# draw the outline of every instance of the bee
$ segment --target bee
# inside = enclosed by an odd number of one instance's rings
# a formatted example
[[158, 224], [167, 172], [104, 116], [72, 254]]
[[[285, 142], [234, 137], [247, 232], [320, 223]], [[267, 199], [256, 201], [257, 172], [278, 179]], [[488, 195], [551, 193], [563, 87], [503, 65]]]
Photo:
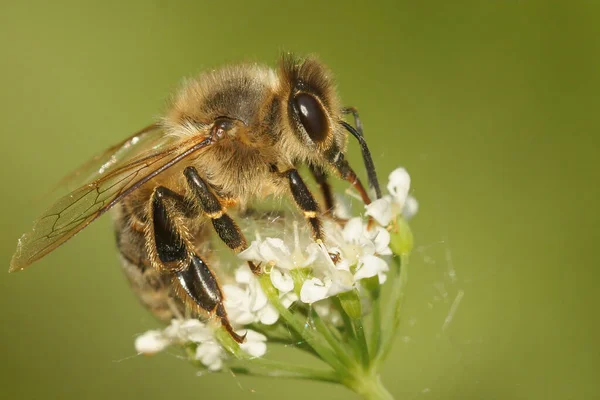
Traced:
[[[169, 320], [185, 311], [217, 319], [237, 342], [243, 342], [245, 338], [235, 332], [228, 318], [223, 293], [215, 273], [207, 261], [213, 251], [209, 240], [214, 234], [236, 254], [249, 246], [230, 210], [247, 211], [255, 202], [266, 197], [289, 196], [305, 217], [315, 241], [323, 241], [322, 218], [335, 207], [327, 175], [333, 174], [353, 185], [366, 205], [370, 203], [369, 195], [345, 158], [349, 132], [360, 144], [370, 184], [378, 199], [381, 195], [375, 170], [356, 109], [341, 107], [329, 70], [314, 57], [301, 58], [288, 54], [282, 56], [277, 69], [255, 64], [232, 65], [209, 71], [185, 82], [173, 98], [164, 117], [97, 156], [70, 175], [69, 180], [87, 178], [87, 183], [55, 202], [34, 224], [32, 230], [21, 237], [10, 265], [10, 271], [22, 270], [57, 248], [107, 211], [113, 208], [117, 245], [125, 274], [142, 303], [160, 320]], [[325, 208], [323, 212], [298, 171], [299, 166], [307, 166], [321, 190]], [[261, 266], [248, 261], [252, 273], [262, 274]], [[344, 120], [345, 115], [354, 116], [354, 126]]]

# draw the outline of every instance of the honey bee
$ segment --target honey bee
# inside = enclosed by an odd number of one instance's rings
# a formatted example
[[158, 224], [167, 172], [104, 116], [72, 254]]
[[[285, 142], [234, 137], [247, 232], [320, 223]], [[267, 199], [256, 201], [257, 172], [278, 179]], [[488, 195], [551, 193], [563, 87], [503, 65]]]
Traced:
[[[69, 180], [87, 178], [89, 182], [61, 198], [36, 221], [31, 231], [21, 237], [10, 265], [10, 271], [22, 270], [58, 247], [108, 210], [113, 208], [117, 243], [124, 271], [140, 300], [159, 319], [168, 320], [184, 311], [216, 318], [238, 343], [245, 339], [234, 331], [226, 312], [223, 293], [214, 272], [206, 261], [212, 252], [208, 239], [215, 233], [235, 254], [247, 248], [247, 240], [228, 210], [246, 210], [256, 201], [265, 197], [290, 196], [306, 218], [314, 240], [323, 241], [322, 218], [335, 207], [327, 175], [332, 173], [352, 184], [366, 205], [370, 203], [369, 195], [344, 157], [349, 133], [359, 140], [370, 184], [379, 199], [380, 191], [373, 163], [363, 135], [359, 117], [355, 108], [341, 108], [329, 70], [314, 57], [300, 58], [288, 54], [281, 57], [278, 69], [252, 64], [227, 66], [207, 72], [185, 82], [173, 98], [163, 118], [92, 159], [70, 176]], [[307, 165], [322, 192], [325, 208], [323, 212], [296, 168]], [[261, 266], [248, 262], [253, 273], [261, 274]], [[354, 117], [354, 127], [343, 119], [348, 113]]]

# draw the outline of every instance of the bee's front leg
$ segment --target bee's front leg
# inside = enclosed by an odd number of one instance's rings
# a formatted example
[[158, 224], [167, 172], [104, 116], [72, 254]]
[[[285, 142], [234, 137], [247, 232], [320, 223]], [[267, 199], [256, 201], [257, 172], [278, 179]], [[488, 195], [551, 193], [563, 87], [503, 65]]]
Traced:
[[173, 276], [177, 295], [189, 305], [199, 307], [207, 312], [216, 314], [221, 323], [235, 340], [240, 343], [244, 341], [244, 337], [237, 334], [231, 325], [224, 307], [222, 291], [214, 274], [205, 262], [196, 254], [184, 222], [185, 209], [190, 209], [181, 196], [162, 186], [156, 188], [151, 196], [149, 208], [149, 223], [146, 232], [146, 243], [149, 256], [154, 267]]
[[343, 179], [350, 183], [358, 192], [362, 199], [364, 204], [367, 205], [371, 203], [370, 197], [359, 179], [356, 174], [352, 169], [349, 164], [345, 159], [342, 153], [336, 155], [335, 160], [330, 160], [331, 164], [342, 179]]
[[342, 108], [342, 114], [351, 114], [353, 117], [355, 124], [356, 130], [360, 133], [358, 134], [363, 135], [363, 128], [357, 108], [356, 108], [352, 106], [348, 106], [350, 107], [346, 107]]

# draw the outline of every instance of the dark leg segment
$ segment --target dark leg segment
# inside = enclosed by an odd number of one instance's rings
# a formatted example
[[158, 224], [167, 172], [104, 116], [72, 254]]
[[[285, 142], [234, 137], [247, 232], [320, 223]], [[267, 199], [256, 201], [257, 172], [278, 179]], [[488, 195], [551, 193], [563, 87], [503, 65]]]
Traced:
[[[230, 216], [226, 214], [218, 198], [212, 191], [208, 184], [200, 177], [197, 171], [194, 167], [187, 167], [184, 172], [189, 188], [195, 199], [197, 199], [205, 215], [211, 219], [215, 230], [223, 242], [229, 247], [236, 252], [242, 251], [247, 248], [247, 243], [243, 234], [237, 225]], [[250, 269], [258, 275], [260, 269], [251, 262], [248, 262]]]
[[182, 232], [184, 231], [180, 224], [180, 213], [188, 207], [181, 196], [163, 187], [158, 187], [154, 192], [151, 199], [152, 236], [148, 238], [154, 245], [154, 251], [156, 252], [155, 263], [159, 263], [160, 268], [174, 275], [180, 287], [180, 295], [183, 300], [186, 296], [191, 302], [209, 313], [215, 313], [219, 318], [222, 324], [235, 340], [241, 344], [245, 338], [235, 333], [228, 319], [223, 303], [223, 295], [215, 276], [203, 260], [195, 254], [189, 243], [184, 238]]
[[316, 201], [296, 169], [290, 169], [282, 174], [287, 177], [292, 195], [296, 203], [303, 212], [311, 227], [313, 232], [313, 236], [315, 240], [323, 240], [322, 236], [321, 223], [318, 217], [319, 209]]
[[172, 191], [164, 187], [158, 187], [153, 194], [152, 201], [153, 240], [155, 245], [157, 255], [161, 263], [167, 268], [177, 268], [180, 263], [184, 262], [187, 258], [187, 249], [178, 229], [168, 211], [167, 198], [171, 198]]
[[336, 153], [331, 163], [335, 169], [339, 172], [341, 178], [351, 183], [354, 187], [359, 193], [365, 205], [372, 203], [366, 191], [359, 179], [348, 163], [345, 159], [343, 153]]
[[342, 109], [342, 113], [345, 114], [352, 114], [355, 123], [356, 129], [361, 136], [363, 136], [363, 128], [359, 115], [358, 110], [354, 107], [346, 107]]
[[334, 199], [331, 187], [328, 182], [326, 172], [322, 168], [315, 166], [311, 165], [309, 168], [315, 179], [322, 193], [324, 199], [325, 207], [325, 214], [333, 214], [334, 205]]
[[344, 121], [341, 121], [341, 125], [345, 127], [358, 141], [361, 147], [363, 158], [368, 175], [369, 180], [369, 184], [375, 191], [377, 200], [381, 198], [381, 192], [372, 158], [366, 142], [364, 138], [363, 127], [357, 109], [353, 107], [347, 107], [342, 109], [342, 114], [352, 114], [354, 118], [355, 128]]
[[237, 334], [233, 329], [229, 322], [223, 303], [223, 296], [219, 285], [211, 271], [204, 261], [195, 255], [192, 255], [189, 267], [185, 270], [177, 273], [177, 278], [181, 286], [188, 296], [193, 299], [195, 303], [199, 305], [204, 309], [215, 313], [220, 319], [223, 326], [228, 332], [238, 343], [242, 343], [246, 337]]

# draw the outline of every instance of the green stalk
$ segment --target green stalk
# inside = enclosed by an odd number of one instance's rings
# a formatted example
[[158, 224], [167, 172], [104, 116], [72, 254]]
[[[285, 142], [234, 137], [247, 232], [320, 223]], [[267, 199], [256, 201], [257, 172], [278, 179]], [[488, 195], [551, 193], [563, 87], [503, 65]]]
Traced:
[[364, 376], [352, 382], [343, 382], [346, 386], [361, 396], [366, 400], [394, 400], [394, 398], [383, 385], [378, 375], [370, 375]]
[[[315, 380], [336, 383], [342, 383], [339, 376], [334, 370], [324, 370], [318, 369], [269, 360], [261, 357], [254, 357], [242, 350], [237, 342], [233, 341], [229, 333], [222, 329], [216, 330], [216, 337], [223, 346], [238, 360], [237, 363], [245, 363], [241, 365], [237, 365], [235, 361], [229, 364], [228, 369], [236, 373], [251, 376], [274, 377]], [[190, 348], [186, 350], [188, 355], [193, 364], [201, 368], [206, 368], [202, 363], [194, 359], [195, 353], [194, 349]], [[245, 365], [250, 362], [251, 366]]]
[[324, 371], [320, 372], [312, 370], [307, 372], [278, 370], [274, 371], [265, 371], [250, 369], [243, 367], [234, 366], [229, 368], [229, 370], [237, 374], [243, 374], [248, 376], [263, 377], [268, 377], [308, 380], [336, 383], [340, 383], [340, 379], [334, 371]]
[[368, 346], [366, 338], [362, 321], [362, 318], [352, 320], [354, 327], [355, 332], [358, 346], [360, 350], [360, 356], [363, 366], [366, 370], [369, 366], [370, 359]]
[[340, 378], [334, 370], [321, 370], [310, 367], [306, 367], [273, 361], [262, 358], [253, 358], [251, 361], [252, 366], [240, 365], [233, 365], [228, 368], [235, 373], [252, 376], [273, 377], [321, 381], [335, 383], [341, 383]]
[[355, 355], [356, 359], [361, 359], [361, 351], [357, 341], [352, 321], [348, 314], [344, 310], [338, 297], [334, 295], [331, 299], [334, 305], [340, 314], [344, 323], [346, 337], [348, 342], [353, 350]]
[[[381, 318], [380, 291], [379, 284], [371, 291], [372, 303], [372, 328], [370, 344], [371, 356], [373, 358], [376, 356], [380, 349], [381, 343]], [[377, 277], [374, 278], [378, 279]]]
[[402, 305], [405, 295], [406, 287], [408, 276], [408, 253], [400, 256], [396, 255], [393, 256], [394, 263], [396, 264], [396, 273], [393, 279], [392, 288], [391, 314], [388, 319], [389, 323], [382, 332], [382, 346], [373, 361], [373, 370], [377, 371], [391, 350], [401, 318], [401, 311]]
[[343, 363], [348, 366], [354, 365], [355, 361], [349, 356], [345, 348], [340, 344], [342, 343], [333, 334], [331, 329], [328, 324], [323, 321], [316, 311], [313, 309], [311, 313], [311, 317], [313, 320], [317, 331], [321, 333], [325, 339], [338, 356]]
[[363, 286], [369, 293], [371, 301], [371, 334], [369, 338], [369, 349], [371, 358], [374, 358], [380, 349], [381, 341], [381, 306], [380, 302], [381, 292], [381, 287], [378, 276], [374, 276], [363, 281]]
[[323, 338], [312, 329], [307, 329], [304, 322], [300, 320], [281, 303], [278, 292], [272, 284], [269, 275], [263, 275], [259, 280], [262, 288], [272, 305], [276, 308], [280, 315], [288, 325], [310, 345], [323, 361], [330, 365], [337, 373], [343, 376], [349, 374], [348, 367], [341, 362], [336, 354], [323, 342]]
[[267, 326], [260, 324], [250, 324], [249, 328], [264, 335], [268, 338], [268, 342], [271, 343], [280, 344], [286, 347], [290, 346], [306, 352], [314, 356], [318, 357], [318, 354], [308, 345], [304, 342], [302, 338], [281, 329], [271, 329], [271, 326]]

